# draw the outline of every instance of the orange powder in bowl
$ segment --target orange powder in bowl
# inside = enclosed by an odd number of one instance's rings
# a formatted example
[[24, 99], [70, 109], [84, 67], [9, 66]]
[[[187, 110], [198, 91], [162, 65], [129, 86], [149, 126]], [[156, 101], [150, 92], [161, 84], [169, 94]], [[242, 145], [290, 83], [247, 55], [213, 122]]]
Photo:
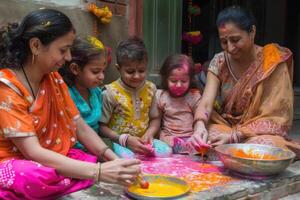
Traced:
[[236, 157], [251, 159], [266, 160], [275, 160], [279, 159], [278, 157], [270, 154], [266, 154], [254, 152], [253, 151], [251, 148], [249, 151], [245, 151], [242, 149], [231, 149], [231, 155], [235, 156]]

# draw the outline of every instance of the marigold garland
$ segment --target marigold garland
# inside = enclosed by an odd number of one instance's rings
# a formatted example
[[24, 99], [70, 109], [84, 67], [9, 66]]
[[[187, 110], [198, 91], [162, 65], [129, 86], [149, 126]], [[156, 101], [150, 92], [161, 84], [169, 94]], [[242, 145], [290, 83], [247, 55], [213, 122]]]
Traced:
[[102, 8], [97, 7], [96, 4], [92, 3], [90, 4], [89, 4], [87, 8], [88, 8], [88, 11], [94, 14], [94, 15], [98, 17], [103, 24], [107, 24], [110, 23], [112, 17], [112, 13], [110, 9], [106, 6]]
[[[102, 8], [96, 7], [98, 6], [94, 3], [90, 3], [87, 7], [87, 10], [93, 14], [98, 18], [100, 19], [101, 23], [106, 24], [110, 23], [112, 18], [112, 13], [110, 9], [106, 6]], [[98, 24], [97, 20], [94, 20], [93, 23], [93, 33], [94, 37], [90, 36], [91, 37], [88, 37], [89, 42], [95, 46], [97, 48], [101, 49], [105, 49], [107, 54], [107, 63], [110, 64], [112, 59], [111, 56], [111, 51], [112, 51], [110, 47], [104, 46], [102, 42], [101, 41], [97, 39], [97, 37], [99, 34]]]

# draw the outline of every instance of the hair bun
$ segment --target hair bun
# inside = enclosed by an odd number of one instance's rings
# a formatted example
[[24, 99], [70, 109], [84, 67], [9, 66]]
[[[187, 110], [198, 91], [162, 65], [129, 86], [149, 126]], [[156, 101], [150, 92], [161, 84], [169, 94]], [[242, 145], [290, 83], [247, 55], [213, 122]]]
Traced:
[[18, 23], [8, 23], [8, 24], [1, 27], [0, 32], [2, 34], [7, 33], [11, 33], [11, 31], [16, 29], [20, 26], [19, 25]]

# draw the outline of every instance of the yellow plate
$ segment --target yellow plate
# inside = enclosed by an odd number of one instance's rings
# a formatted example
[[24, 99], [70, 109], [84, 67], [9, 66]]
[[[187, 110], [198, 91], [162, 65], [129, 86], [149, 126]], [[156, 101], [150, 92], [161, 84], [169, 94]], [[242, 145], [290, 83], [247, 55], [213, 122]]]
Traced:
[[142, 199], [144, 200], [161, 198], [159, 199], [168, 199], [182, 196], [189, 192], [190, 188], [190, 187], [187, 182], [181, 179], [175, 177], [162, 175], [145, 175], [143, 178], [149, 182], [149, 188], [147, 189], [142, 189], [138, 183], [135, 183], [135, 184], [128, 187], [125, 192], [130, 196], [136, 199]]

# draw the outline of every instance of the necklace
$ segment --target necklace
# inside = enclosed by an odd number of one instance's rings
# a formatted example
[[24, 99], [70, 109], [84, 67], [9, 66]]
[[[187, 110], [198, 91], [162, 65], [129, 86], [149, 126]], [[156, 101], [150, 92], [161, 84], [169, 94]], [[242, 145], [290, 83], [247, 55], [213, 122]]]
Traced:
[[238, 79], [234, 74], [232, 70], [231, 63], [230, 65], [229, 59], [227, 53], [225, 55], [226, 63], [227, 61], [229, 71], [231, 75], [236, 82], [238, 82]]
[[30, 88], [32, 94], [34, 98], [35, 100], [36, 98], [36, 97], [32, 87], [26, 73], [22, 65], [21, 69], [22, 68], [23, 73]]

